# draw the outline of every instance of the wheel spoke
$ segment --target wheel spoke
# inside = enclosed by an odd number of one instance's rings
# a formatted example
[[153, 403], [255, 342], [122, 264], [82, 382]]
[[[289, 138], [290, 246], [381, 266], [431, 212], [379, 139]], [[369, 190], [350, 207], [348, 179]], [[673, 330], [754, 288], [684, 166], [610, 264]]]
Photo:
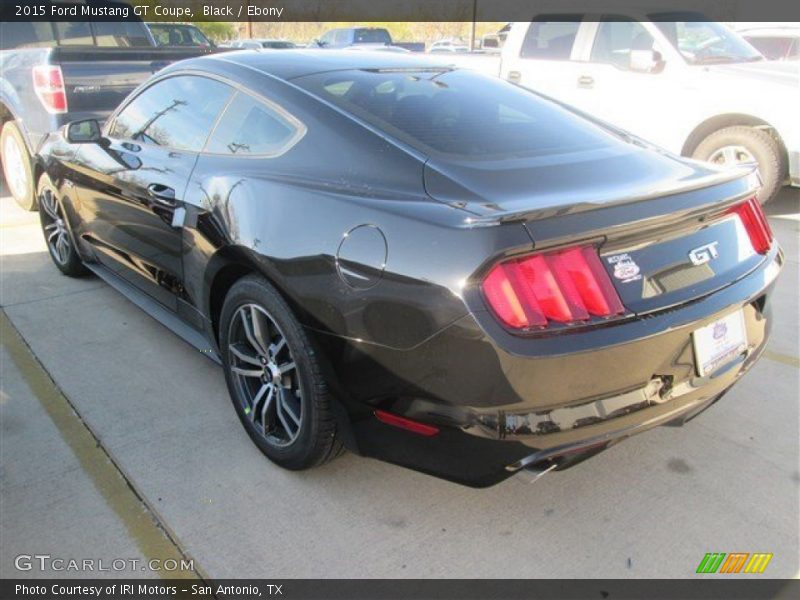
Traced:
[[230, 345], [229, 347], [231, 352], [240, 360], [246, 363], [261, 367], [261, 362], [258, 357], [246, 353], [235, 345]]
[[724, 163], [730, 165], [736, 164], [737, 160], [737, 153], [734, 147], [729, 146], [729, 147], [724, 148], [723, 153]]
[[278, 366], [278, 370], [279, 370], [281, 374], [284, 374], [296, 368], [295, 362], [292, 361]]
[[272, 384], [267, 383], [267, 384], [262, 385], [253, 400], [250, 408], [250, 412], [249, 417], [254, 423], [257, 407], [259, 402], [265, 393], [271, 388], [272, 388]]
[[231, 372], [235, 373], [244, 377], [257, 378], [261, 378], [263, 374], [263, 370], [255, 370], [245, 369], [238, 367], [231, 367]]
[[285, 346], [286, 342], [285, 338], [281, 337], [279, 341], [275, 343], [270, 346], [271, 356], [276, 357]]
[[57, 229], [51, 233], [48, 237], [48, 242], [53, 242], [53, 239], [59, 236], [60, 236], [61, 233], [59, 229]]
[[269, 392], [263, 404], [261, 412], [261, 416], [262, 432], [265, 436], [267, 432], [267, 412], [272, 403], [274, 395], [274, 386], [270, 384], [269, 387]]
[[251, 306], [251, 318], [253, 326], [253, 330], [254, 336], [259, 345], [265, 355], [269, 354], [267, 350], [270, 347], [268, 326], [264, 321], [263, 315], [261, 313], [255, 306]]
[[66, 235], [62, 233], [59, 237], [56, 243], [59, 257], [62, 263], [66, 263], [67, 259], [68, 259], [69, 247], [66, 239]]
[[53, 229], [57, 229], [58, 227], [57, 223], [52, 223], [50, 224], [49, 224], [44, 227], [45, 231], [49, 231]]
[[278, 417], [286, 432], [290, 439], [293, 439], [295, 436], [292, 429], [289, 425], [284, 414], [284, 409], [285, 405], [283, 399], [283, 390], [281, 390], [278, 395], [278, 399], [276, 403], [276, 413]]
[[55, 204], [55, 200], [53, 194], [49, 192], [45, 192], [41, 197], [42, 201], [42, 205], [46, 212], [51, 218], [55, 220], [59, 218]]
[[280, 397], [280, 405], [289, 416], [299, 428], [300, 422], [300, 416], [296, 414], [291, 406], [291, 403], [287, 397], [289, 391], [285, 388], [281, 388], [279, 395]]
[[245, 310], [243, 308], [240, 312], [242, 322], [245, 335], [252, 348], [259, 354], [266, 355], [266, 350], [262, 347], [260, 345], [254, 335]]

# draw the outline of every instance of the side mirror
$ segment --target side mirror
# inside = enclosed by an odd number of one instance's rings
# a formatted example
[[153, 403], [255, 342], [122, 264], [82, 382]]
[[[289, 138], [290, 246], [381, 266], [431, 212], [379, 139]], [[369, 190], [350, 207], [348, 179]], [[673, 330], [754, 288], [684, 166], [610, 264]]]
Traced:
[[312, 40], [312, 42], [318, 47], [322, 48], [326, 46], [327, 44], [327, 42], [322, 40], [316, 39]]
[[103, 136], [99, 122], [94, 119], [86, 119], [84, 120], [76, 121], [69, 123], [65, 126], [65, 137], [68, 142], [73, 144], [92, 143], [97, 143], [101, 141]]
[[629, 66], [631, 71], [643, 73], [654, 73], [658, 72], [663, 68], [664, 62], [660, 52], [653, 50], [632, 50], [630, 53], [630, 62]]

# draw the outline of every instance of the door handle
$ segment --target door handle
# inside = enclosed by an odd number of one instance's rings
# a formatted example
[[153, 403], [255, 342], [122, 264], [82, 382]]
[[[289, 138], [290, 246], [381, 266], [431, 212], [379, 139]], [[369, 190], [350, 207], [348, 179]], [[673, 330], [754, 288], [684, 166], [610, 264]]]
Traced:
[[510, 71], [507, 76], [507, 80], [512, 83], [519, 84], [521, 80], [521, 73], [518, 71]]
[[147, 186], [148, 195], [154, 200], [159, 203], [173, 208], [176, 204], [175, 190], [168, 186], [161, 184], [154, 183]]
[[584, 88], [592, 88], [595, 82], [593, 77], [588, 75], [583, 75], [578, 78], [577, 82], [579, 87]]

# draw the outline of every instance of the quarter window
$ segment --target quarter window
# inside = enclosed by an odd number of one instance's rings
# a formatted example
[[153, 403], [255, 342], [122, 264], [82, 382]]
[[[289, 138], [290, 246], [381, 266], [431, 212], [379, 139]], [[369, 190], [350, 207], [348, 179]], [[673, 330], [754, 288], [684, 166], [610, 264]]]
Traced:
[[538, 20], [531, 22], [522, 45], [520, 58], [531, 58], [557, 60], [569, 60], [582, 18], [580, 15], [548, 15], [540, 19], [559, 19], [557, 20]]
[[592, 62], [608, 63], [623, 69], [629, 69], [631, 50], [652, 50], [654, 45], [654, 39], [639, 22], [628, 20], [618, 20], [614, 21], [608, 20], [600, 23], [592, 50], [591, 57]]
[[112, 137], [133, 140], [183, 150], [200, 151], [204, 145], [212, 126], [234, 91], [228, 85], [207, 78], [195, 76], [176, 76], [158, 82], [141, 93], [118, 114], [110, 133]]
[[209, 152], [219, 154], [245, 155], [274, 155], [284, 152], [302, 136], [305, 130], [300, 122], [277, 108], [273, 108], [249, 95], [239, 92], [229, 105], [211, 137], [206, 149]]

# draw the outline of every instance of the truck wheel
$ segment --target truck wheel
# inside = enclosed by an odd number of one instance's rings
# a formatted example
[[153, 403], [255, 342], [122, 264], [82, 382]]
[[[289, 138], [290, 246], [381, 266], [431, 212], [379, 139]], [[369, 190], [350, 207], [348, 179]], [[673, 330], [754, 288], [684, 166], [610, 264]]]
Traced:
[[704, 139], [695, 150], [692, 157], [696, 159], [707, 161], [718, 166], [728, 167], [756, 165], [762, 181], [762, 187], [758, 194], [759, 201], [764, 204], [773, 198], [783, 183], [783, 163], [778, 142], [764, 130], [743, 126], [733, 126], [716, 131]]
[[235, 284], [225, 298], [220, 321], [220, 346], [226, 380], [235, 410], [251, 439], [270, 460], [287, 469], [299, 470], [317, 466], [337, 456], [342, 447], [337, 431], [331, 396], [323, 376], [312, 342], [279, 293], [263, 277], [247, 276]]
[[19, 206], [25, 210], [32, 211], [36, 209], [35, 193], [31, 160], [25, 143], [18, 126], [14, 121], [8, 121], [3, 126], [0, 135], [0, 153], [2, 157], [3, 169], [6, 182], [12, 195]]

